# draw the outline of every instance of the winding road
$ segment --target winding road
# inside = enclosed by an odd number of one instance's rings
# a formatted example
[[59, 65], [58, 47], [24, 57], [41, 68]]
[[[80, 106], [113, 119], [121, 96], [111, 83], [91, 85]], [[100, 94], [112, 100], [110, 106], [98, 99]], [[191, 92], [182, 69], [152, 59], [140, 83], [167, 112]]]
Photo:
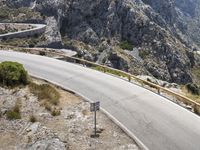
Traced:
[[[10, 23], [13, 25], [23, 26], [24, 25], [28, 25], [34, 28], [24, 30], [22, 31], [12, 32], [4, 34], [0, 34], [0, 39], [5, 38], [19, 38], [24, 37], [33, 36], [37, 34], [39, 35], [40, 34], [44, 33], [46, 28], [46, 25], [44, 24], [33, 24], [17, 23]], [[8, 23], [0, 23], [0, 27], [2, 25], [10, 24]]]
[[69, 89], [93, 101], [100, 101], [102, 108], [118, 121], [125, 127], [150, 150], [200, 150], [200, 117], [164, 98], [148, 90], [138, 86], [116, 77], [106, 74], [78, 65], [46, 57], [16, 52], [0, 51], [0, 62], [5, 61], [16, 61], [22, 63], [31, 75], [42, 78], [59, 85], [67, 89]]

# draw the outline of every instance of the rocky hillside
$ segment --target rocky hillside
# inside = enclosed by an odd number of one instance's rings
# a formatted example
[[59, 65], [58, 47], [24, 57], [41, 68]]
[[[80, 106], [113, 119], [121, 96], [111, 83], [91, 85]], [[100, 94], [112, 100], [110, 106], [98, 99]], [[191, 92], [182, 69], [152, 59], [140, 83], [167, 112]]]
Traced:
[[[138, 150], [140, 149], [132, 139], [128, 136], [106, 116], [101, 112], [97, 112], [97, 121], [98, 119], [97, 127], [100, 134], [100, 138], [91, 138], [90, 136], [93, 132], [93, 113], [90, 112], [90, 104], [82, 99], [82, 98], [51, 85], [60, 95], [59, 103], [56, 107], [60, 107], [60, 114], [55, 116], [52, 115], [47, 107], [42, 105], [42, 100], [32, 92], [30, 85], [22, 88], [18, 87], [10, 89], [0, 86], [0, 150], [11, 150], [15, 149], [20, 150], [42, 150], [46, 149], [51, 150], [89, 150], [87, 149], [104, 150], [110, 149], [117, 150]], [[40, 84], [50, 84], [40, 80], [34, 80], [34, 83]], [[15, 108], [10, 115], [7, 114], [14, 108]], [[18, 112], [15, 112], [16, 106], [18, 107]]]
[[[105, 63], [110, 66], [137, 74], [148, 74], [160, 79], [183, 84], [194, 81], [195, 76], [191, 70], [199, 67], [199, 56], [195, 51], [199, 51], [199, 35], [200, 31], [199, 24], [199, 10], [200, 2], [197, 0], [114, 0], [29, 0], [7, 0], [1, 2], [2, 8], [6, 8], [18, 10], [23, 7], [36, 13], [37, 17], [33, 17], [32, 20], [44, 22], [48, 25], [45, 35], [45, 41], [40, 42], [37, 46], [60, 47], [70, 48], [77, 51], [80, 57], [100, 63]], [[0, 17], [0, 21], [10, 21], [12, 18]], [[30, 18], [24, 17], [21, 21], [27, 22]], [[127, 52], [126, 47], [131, 48]], [[28, 14], [24, 13], [25, 17]], [[21, 15], [19, 14], [15, 19]]]

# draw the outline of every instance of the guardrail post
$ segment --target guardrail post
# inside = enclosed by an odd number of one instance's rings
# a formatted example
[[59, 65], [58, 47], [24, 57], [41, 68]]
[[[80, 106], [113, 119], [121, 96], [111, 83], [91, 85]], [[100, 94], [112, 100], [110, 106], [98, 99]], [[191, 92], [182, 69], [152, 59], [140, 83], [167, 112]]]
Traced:
[[194, 103], [193, 108], [194, 113], [199, 114], [199, 110], [197, 105], [195, 104]]
[[160, 96], [160, 88], [158, 88], [158, 93]]
[[128, 81], [131, 82], [131, 77], [132, 76], [128, 75]]
[[106, 67], [103, 67], [103, 71], [105, 74], [106, 71]]
[[143, 82], [141, 83], [142, 87], [144, 87], [144, 83]]

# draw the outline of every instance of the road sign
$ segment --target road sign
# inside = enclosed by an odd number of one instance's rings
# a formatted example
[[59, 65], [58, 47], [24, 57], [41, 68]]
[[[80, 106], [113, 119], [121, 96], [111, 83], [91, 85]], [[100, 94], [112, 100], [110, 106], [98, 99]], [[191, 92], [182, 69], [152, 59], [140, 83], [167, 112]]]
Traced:
[[90, 111], [93, 112], [94, 112], [94, 135], [91, 135], [91, 137], [95, 137], [93, 138], [98, 137], [100, 136], [97, 134], [96, 123], [97, 125], [96, 118], [96, 111], [99, 111], [100, 109], [100, 102], [99, 101], [97, 102], [91, 103], [90, 106]]
[[90, 111], [92, 112], [101, 110], [100, 109], [100, 102], [99, 101], [97, 102], [91, 103], [90, 106]]

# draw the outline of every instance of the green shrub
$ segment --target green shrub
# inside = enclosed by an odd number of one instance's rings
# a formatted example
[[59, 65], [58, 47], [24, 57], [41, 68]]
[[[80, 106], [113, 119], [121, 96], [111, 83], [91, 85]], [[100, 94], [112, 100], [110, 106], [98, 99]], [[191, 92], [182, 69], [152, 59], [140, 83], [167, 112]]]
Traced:
[[60, 110], [54, 109], [53, 111], [52, 109], [51, 115], [54, 116], [59, 116], [61, 114]]
[[190, 83], [186, 85], [186, 87], [188, 91], [189, 92], [195, 95], [200, 95], [200, 91], [198, 86], [196, 84]]
[[12, 86], [23, 85], [21, 84], [26, 85], [28, 82], [28, 77], [27, 73], [24, 68], [23, 65], [16, 62], [11, 62], [8, 61], [0, 63], [0, 84], [2, 84], [8, 86]]
[[39, 55], [44, 56], [46, 55], [46, 52], [42, 51], [39, 51]]
[[3, 19], [10, 17], [9, 16], [9, 12], [8, 7], [1, 7], [0, 10], [0, 18]]
[[140, 50], [139, 52], [139, 56], [144, 59], [151, 53], [145, 50]]
[[17, 119], [21, 119], [21, 117], [20, 113], [18, 113], [13, 111], [9, 111], [6, 113], [7, 119], [12, 120]]
[[13, 109], [7, 112], [6, 115], [7, 119], [12, 120], [17, 119], [21, 119], [20, 109], [19, 105], [16, 104], [13, 108]]
[[127, 41], [122, 41], [120, 44], [120, 48], [125, 49], [123, 50], [128, 50], [132, 51], [133, 49], [133, 48], [132, 44]]
[[37, 121], [36, 117], [33, 115], [32, 114], [29, 118], [30, 122], [31, 122], [33, 123]]

